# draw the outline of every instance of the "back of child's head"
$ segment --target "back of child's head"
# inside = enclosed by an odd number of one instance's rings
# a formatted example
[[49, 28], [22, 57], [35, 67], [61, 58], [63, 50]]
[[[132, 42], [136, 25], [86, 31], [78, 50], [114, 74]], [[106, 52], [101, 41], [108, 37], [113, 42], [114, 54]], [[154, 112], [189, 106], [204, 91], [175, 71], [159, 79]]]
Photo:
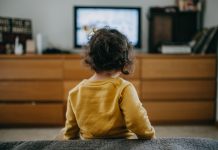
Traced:
[[107, 71], [120, 71], [124, 74], [129, 74], [132, 68], [133, 67], [131, 67], [133, 63], [131, 55], [132, 51], [132, 47], [126, 36], [117, 30], [115, 29], [106, 28], [102, 28], [94, 32], [94, 34], [90, 37], [87, 48], [87, 51], [85, 59], [85, 63], [89, 65], [95, 72], [99, 73]]

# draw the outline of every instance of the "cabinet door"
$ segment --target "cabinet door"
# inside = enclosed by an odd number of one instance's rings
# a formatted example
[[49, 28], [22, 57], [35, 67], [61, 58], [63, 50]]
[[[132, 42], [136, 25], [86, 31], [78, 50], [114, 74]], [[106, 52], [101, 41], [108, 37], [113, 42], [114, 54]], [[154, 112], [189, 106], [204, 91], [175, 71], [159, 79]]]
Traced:
[[3, 125], [7, 125], [11, 124], [15, 125], [17, 124], [24, 125], [63, 125], [64, 123], [64, 109], [63, 104], [56, 103], [44, 104], [25, 104], [19, 103], [21, 104], [15, 104], [9, 103], [11, 104], [0, 104], [0, 124]]
[[63, 85], [62, 81], [1, 81], [0, 84], [0, 101], [62, 101], [63, 99]]
[[5, 59], [1, 60], [0, 61], [0, 79], [6, 80], [4, 79], [11, 80], [21, 80], [40, 79], [46, 79], [50, 80], [55, 79], [62, 79], [63, 75], [62, 74], [62, 62], [61, 60], [49, 59], [48, 60], [44, 59]]
[[178, 57], [169, 58], [165, 57], [161, 58], [144, 58], [142, 61], [142, 78], [145, 79], [190, 79], [195, 78], [193, 79], [202, 78], [215, 78], [216, 74], [216, 61], [215, 57], [213, 58], [197, 58], [193, 57], [193, 59], [190, 55], [190, 58], [182, 58]]
[[64, 79], [67, 80], [72, 80], [70, 79], [76, 80], [80, 80], [85, 78], [89, 78], [92, 74], [93, 72], [87, 67], [83, 64], [82, 63], [81, 59], [66, 59], [64, 62]]
[[216, 94], [215, 93], [216, 88], [215, 85], [215, 80], [145, 80], [147, 81], [143, 81], [142, 88], [142, 98], [145, 100], [172, 100], [176, 101], [181, 100], [205, 100], [214, 99]]
[[212, 122], [214, 117], [214, 101], [210, 101], [186, 102], [185, 101], [171, 102], [145, 102], [143, 104], [147, 111], [149, 117], [152, 122], [159, 123], [167, 123], [174, 122], [172, 123], [181, 122], [190, 123], [197, 122], [201, 122], [205, 123], [208, 122]]

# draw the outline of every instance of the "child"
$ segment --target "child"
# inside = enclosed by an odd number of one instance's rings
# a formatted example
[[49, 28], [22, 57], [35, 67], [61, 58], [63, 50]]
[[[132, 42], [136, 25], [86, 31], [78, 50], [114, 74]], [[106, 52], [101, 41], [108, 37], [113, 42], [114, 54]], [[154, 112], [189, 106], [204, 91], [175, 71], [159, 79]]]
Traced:
[[85, 63], [88, 64], [95, 73], [92, 77], [84, 80], [69, 92], [66, 116], [66, 120], [64, 136], [65, 139], [74, 139], [79, 137], [83, 139], [110, 138], [124, 138], [131, 139], [135, 134], [138, 138], [151, 139], [155, 137], [155, 133], [154, 129], [151, 125], [146, 112], [141, 103], [134, 87], [131, 83], [119, 77], [120, 73], [127, 74], [130, 72], [132, 63], [131, 54], [132, 49], [127, 37], [115, 29], [103, 28], [96, 31], [89, 40], [88, 51], [85, 59]]

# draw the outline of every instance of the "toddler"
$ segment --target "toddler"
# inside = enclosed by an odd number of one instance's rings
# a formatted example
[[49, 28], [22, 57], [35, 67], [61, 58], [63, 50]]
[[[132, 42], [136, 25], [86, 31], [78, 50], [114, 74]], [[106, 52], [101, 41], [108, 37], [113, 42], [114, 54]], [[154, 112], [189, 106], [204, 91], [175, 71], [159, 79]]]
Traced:
[[155, 133], [154, 129], [151, 125], [146, 112], [141, 103], [134, 87], [130, 82], [125, 80], [120, 77], [120, 74], [129, 74], [132, 69], [133, 61], [131, 55], [132, 51], [132, 47], [125, 35], [114, 29], [107, 28], [103, 28], [96, 31], [89, 40], [87, 51], [84, 61], [95, 72], [93, 76], [88, 79], [85, 79], [69, 92], [68, 100], [67, 104], [66, 121], [64, 135], [64, 139], [75, 139], [80, 137], [82, 139], [116, 138], [125, 138], [130, 139], [137, 136], [138, 138], [151, 139], [155, 137]]

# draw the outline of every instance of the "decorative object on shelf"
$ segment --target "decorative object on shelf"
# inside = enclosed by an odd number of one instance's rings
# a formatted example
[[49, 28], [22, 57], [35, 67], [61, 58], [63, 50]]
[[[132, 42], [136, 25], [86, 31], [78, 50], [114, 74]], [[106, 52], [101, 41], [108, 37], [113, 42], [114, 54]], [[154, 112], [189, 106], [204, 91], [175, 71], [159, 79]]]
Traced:
[[14, 53], [17, 55], [22, 55], [23, 53], [23, 48], [22, 44], [19, 43], [19, 37], [16, 37], [15, 40], [15, 46]]
[[27, 40], [26, 43], [26, 53], [29, 54], [35, 54], [36, 52], [36, 48], [34, 40]]
[[36, 44], [37, 52], [38, 54], [42, 54], [43, 49], [42, 42], [43, 42], [42, 39], [42, 34], [40, 33], [39, 32], [36, 36]]
[[202, 11], [205, 0], [176, 0], [176, 3], [180, 11]]

